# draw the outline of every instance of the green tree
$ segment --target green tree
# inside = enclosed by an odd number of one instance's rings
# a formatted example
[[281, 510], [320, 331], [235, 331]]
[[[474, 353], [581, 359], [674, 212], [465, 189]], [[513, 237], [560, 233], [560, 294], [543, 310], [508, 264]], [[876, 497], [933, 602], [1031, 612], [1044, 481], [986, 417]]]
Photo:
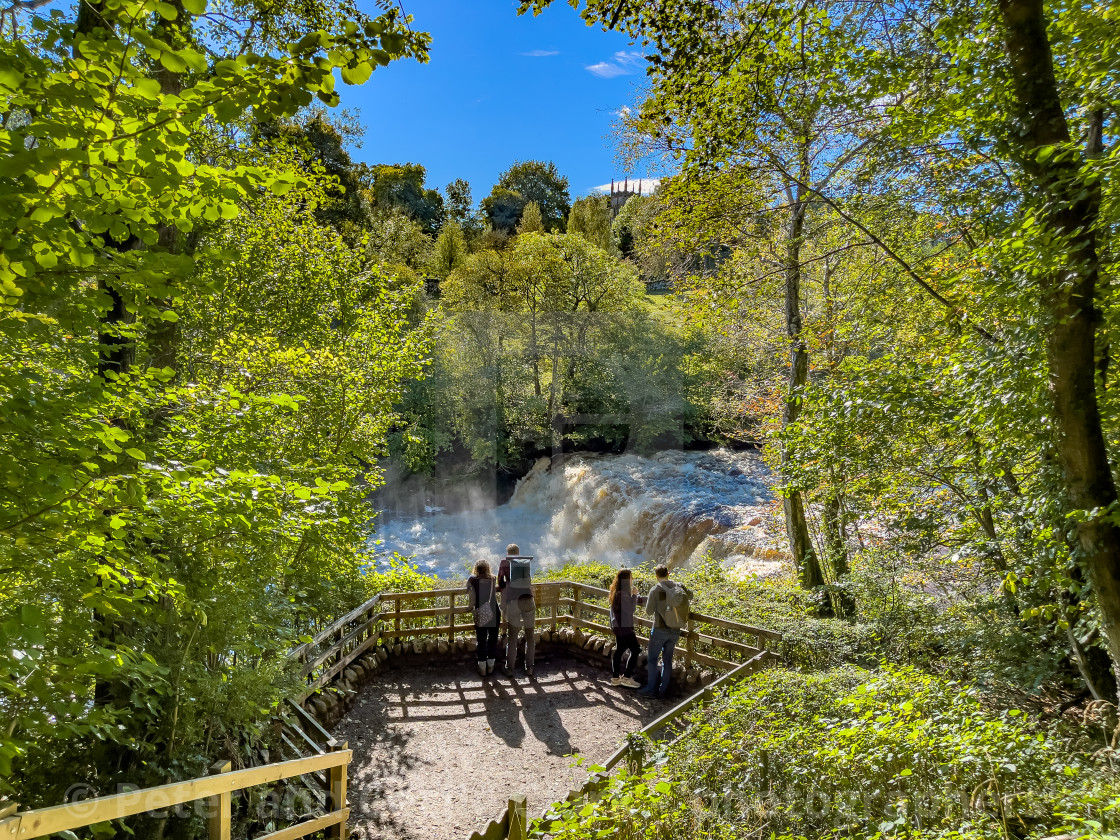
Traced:
[[422, 165], [409, 163], [405, 164], [381, 164], [364, 167], [363, 178], [372, 206], [384, 210], [395, 210], [401, 212], [419, 224], [426, 234], [435, 234], [439, 229], [444, 217], [444, 201], [438, 190], [425, 188], [426, 170]]
[[463, 263], [467, 256], [468, 250], [466, 240], [461, 229], [456, 221], [449, 219], [444, 224], [436, 241], [433, 251], [433, 258], [432, 271], [438, 278], [445, 278]]
[[[28, 804], [58, 803], [69, 780], [56, 772], [61, 765], [106, 789], [118, 782], [149, 784], [202, 773], [213, 758], [218, 731], [242, 760], [254, 758], [262, 717], [292, 687], [281, 652], [304, 632], [362, 594], [358, 548], [367, 536], [353, 487], [362, 468], [352, 442], [375, 443], [402, 378], [417, 374], [423, 346], [411, 340], [401, 292], [377, 275], [357, 295], [325, 296], [315, 316], [287, 311], [276, 322], [316, 333], [321, 349], [335, 317], [347, 324], [328, 354], [305, 346], [301, 336], [260, 331], [248, 337], [236, 327], [200, 347], [181, 323], [201, 312], [226, 277], [213, 267], [234, 265], [262, 296], [292, 264], [342, 264], [343, 278], [363, 275], [363, 266], [313, 214], [329, 186], [296, 165], [295, 151], [268, 154], [244, 141], [253, 122], [289, 119], [315, 98], [336, 105], [335, 72], [349, 85], [366, 81], [375, 67], [405, 55], [425, 58], [428, 40], [394, 12], [372, 19], [329, 4], [246, 10], [241, 31], [201, 3], [129, 2], [80, 7], [76, 22], [57, 13], [5, 29], [1, 54], [0, 201], [7, 221], [0, 260], [0, 439], [5, 461], [0, 509], [0, 616], [3, 735], [0, 739], [0, 790]], [[245, 237], [256, 244], [277, 231], [290, 238], [282, 259], [259, 264], [230, 258]], [[291, 270], [299, 302], [323, 293], [320, 273]], [[337, 399], [354, 386], [371, 389], [361, 411], [345, 409]], [[307, 450], [313, 415], [330, 434]], [[243, 324], [261, 310], [259, 298], [226, 323]]]
[[337, 185], [330, 188], [328, 199], [322, 202], [317, 210], [319, 218], [337, 228], [351, 238], [357, 237], [370, 221], [371, 206], [360, 176], [360, 168], [352, 160], [346, 148], [347, 135], [353, 136], [353, 131], [346, 126], [333, 121], [323, 109], [314, 109], [285, 120], [278, 120], [257, 125], [256, 145], [286, 154], [294, 153], [302, 158], [302, 169], [309, 175], [325, 174], [336, 180]]
[[482, 210], [489, 220], [493, 230], [508, 234], [514, 231], [529, 200], [520, 193], [500, 186], [495, 186], [487, 197], [483, 199], [480, 205]]
[[446, 204], [448, 217], [456, 222], [461, 226], [469, 220], [474, 211], [474, 203], [469, 182], [464, 179], [460, 178], [452, 181], [445, 187]]
[[447, 217], [457, 223], [462, 231], [469, 245], [475, 243], [482, 232], [483, 223], [475, 206], [470, 185], [466, 180], [460, 178], [452, 181], [445, 188]]
[[536, 202], [530, 201], [526, 206], [522, 214], [520, 222], [517, 228], [518, 234], [531, 233], [543, 233], [545, 229], [540, 207]]
[[[501, 175], [490, 196], [483, 201], [483, 207], [495, 228], [513, 230], [525, 205], [532, 200], [539, 205], [547, 231], [552, 232], [563, 230], [570, 207], [568, 177], [561, 176], [555, 164], [550, 161], [522, 161], [514, 164]], [[517, 206], [518, 199], [522, 205]]]
[[567, 227], [567, 233], [581, 235], [588, 241], [605, 251], [611, 251], [613, 244], [609, 196], [589, 196], [576, 200], [571, 209]]

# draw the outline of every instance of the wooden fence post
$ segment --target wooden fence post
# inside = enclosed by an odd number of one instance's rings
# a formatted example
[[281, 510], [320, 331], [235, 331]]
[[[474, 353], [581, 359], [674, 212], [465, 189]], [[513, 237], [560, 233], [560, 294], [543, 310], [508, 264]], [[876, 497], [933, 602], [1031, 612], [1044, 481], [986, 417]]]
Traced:
[[20, 821], [17, 816], [18, 808], [18, 803], [13, 802], [9, 802], [0, 807], [0, 835], [4, 836], [17, 835], [20, 827]]
[[693, 655], [695, 651], [695, 623], [690, 614], [687, 624], [685, 668], [691, 668], [693, 661]]
[[[328, 774], [327, 808], [330, 813], [346, 808], [348, 769], [346, 763], [329, 768]], [[345, 820], [328, 828], [325, 835], [332, 840], [347, 840], [348, 834], [348, 826]], [[327, 745], [327, 752], [338, 752], [348, 749], [348, 742], [340, 742], [332, 738]]]
[[509, 798], [507, 812], [509, 829], [507, 836], [508, 840], [526, 840], [528, 835], [527, 810], [527, 797], [523, 795], [517, 795]]
[[[226, 792], [209, 797], [208, 826], [208, 840], [231, 840], [232, 804], [232, 792]], [[211, 775], [230, 772], [232, 766], [230, 761], [217, 761], [210, 768]]]
[[394, 632], [395, 631], [394, 639], [398, 642], [400, 637], [401, 621], [400, 615], [401, 609], [401, 597], [395, 598]]
[[573, 625], [574, 629], [578, 629], [582, 620], [581, 595], [581, 589], [579, 584], [573, 584], [573, 597], [574, 603], [572, 607], [573, 621]]
[[455, 626], [455, 609], [456, 593], [453, 591], [449, 593], [449, 621], [448, 642], [449, 646], [454, 646]]

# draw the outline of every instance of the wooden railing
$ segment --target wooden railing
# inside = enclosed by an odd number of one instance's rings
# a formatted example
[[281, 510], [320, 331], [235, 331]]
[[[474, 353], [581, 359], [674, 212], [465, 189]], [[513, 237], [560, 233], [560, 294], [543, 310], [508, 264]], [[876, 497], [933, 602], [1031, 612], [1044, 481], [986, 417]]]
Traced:
[[[776, 655], [768, 651], [761, 651], [753, 657], [722, 676], [710, 685], [698, 691], [638, 731], [651, 738], [677, 721], [691, 710], [712, 700], [717, 690], [727, 687], [778, 660]], [[525, 796], [518, 796], [510, 799], [507, 810], [482, 829], [471, 834], [469, 840], [523, 840], [528, 836], [527, 801]], [[578, 802], [586, 799], [604, 788], [611, 770], [624, 762], [635, 772], [641, 772], [644, 756], [636, 754], [629, 739], [601, 765], [605, 769], [594, 774], [579, 788], [572, 790], [565, 799], [566, 802]], [[549, 805], [540, 816], [545, 822], [556, 805]], [[550, 826], [547, 822], [543, 827], [547, 833]]]
[[300, 677], [306, 680], [307, 686], [298, 700], [300, 704], [311, 694], [330, 683], [355, 660], [369, 650], [377, 643], [381, 617], [380, 609], [381, 595], [377, 595], [320, 631], [308, 642], [292, 650], [288, 656], [302, 663]]
[[205, 800], [209, 840], [231, 840], [232, 812], [232, 793], [253, 787], [324, 771], [328, 780], [328, 813], [261, 836], [255, 840], [294, 840], [325, 829], [328, 838], [346, 838], [349, 810], [346, 805], [347, 770], [352, 754], [345, 743], [332, 742], [329, 751], [322, 754], [232, 772], [230, 762], [218, 762], [212, 768], [210, 776], [176, 783], [8, 815], [0, 821], [0, 837], [27, 840], [142, 814], [158, 813], [182, 804]]
[[[684, 642], [683, 663], [686, 669], [698, 664], [725, 671], [734, 669], [739, 663], [732, 660], [703, 653], [698, 648], [723, 651], [729, 654], [738, 654], [742, 661], [747, 661], [780, 642], [783, 637], [777, 632], [696, 612], [692, 610], [686, 627], [682, 629], [680, 638]], [[559, 605], [569, 607], [570, 615], [564, 617], [571, 626], [611, 634], [609, 623], [610, 610], [606, 603], [609, 594], [608, 590], [585, 584], [565, 581], [555, 585], [573, 590], [572, 597], [559, 597]], [[640, 608], [635, 617], [635, 627], [652, 628], [652, 620], [643, 616]], [[606, 623], [586, 620], [586, 613], [605, 619]], [[639, 644], [648, 648], [648, 639], [639, 635]], [[752, 645], [741, 641], [746, 636], [756, 643]], [[590, 603], [589, 598], [600, 600], [602, 604]], [[701, 632], [704, 627], [711, 628], [708, 633]]]
[[[466, 588], [455, 588], [415, 592], [385, 593], [380, 594], [381, 638], [388, 640], [408, 638], [435, 637], [452, 644], [458, 636], [474, 633]], [[783, 636], [777, 632], [693, 611], [680, 637], [683, 642], [682, 661], [685, 668], [700, 665], [722, 671], [728, 671], [780, 643]], [[562, 627], [599, 632], [607, 637], [613, 635], [609, 623], [610, 609], [606, 604], [608, 590], [568, 580], [532, 585], [537, 608], [537, 625], [554, 631]], [[643, 616], [640, 609], [635, 618], [635, 629], [652, 627], [652, 621]], [[353, 633], [360, 632], [361, 627], [372, 627], [372, 618], [367, 624], [356, 624]], [[639, 634], [639, 644], [648, 648], [648, 639]], [[430, 604], [412, 609], [410, 604], [418, 601]], [[316, 661], [322, 661], [328, 654], [321, 654]]]

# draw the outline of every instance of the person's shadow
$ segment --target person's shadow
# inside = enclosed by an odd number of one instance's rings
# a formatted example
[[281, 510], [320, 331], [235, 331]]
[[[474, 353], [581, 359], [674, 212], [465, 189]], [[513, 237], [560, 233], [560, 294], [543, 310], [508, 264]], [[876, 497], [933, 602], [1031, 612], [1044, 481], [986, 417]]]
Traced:
[[536, 683], [530, 682], [525, 684], [515, 684], [514, 690], [522, 702], [526, 721], [535, 738], [545, 744], [550, 754], [562, 756], [571, 755], [577, 751], [571, 742], [570, 734], [564, 726], [561, 718], [549, 695]]
[[503, 739], [507, 746], [520, 749], [525, 737], [525, 729], [521, 721], [520, 709], [515, 697], [506, 686], [498, 682], [486, 682], [484, 685], [487, 696], [484, 704], [485, 714], [492, 732]]

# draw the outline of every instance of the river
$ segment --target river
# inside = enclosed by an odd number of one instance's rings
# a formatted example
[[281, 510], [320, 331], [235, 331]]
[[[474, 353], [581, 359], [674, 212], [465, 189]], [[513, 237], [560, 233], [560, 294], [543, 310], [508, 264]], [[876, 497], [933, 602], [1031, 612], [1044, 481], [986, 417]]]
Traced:
[[378, 567], [386, 568], [393, 552], [412, 558], [421, 571], [447, 578], [463, 577], [478, 558], [496, 559], [503, 554], [507, 543], [517, 543], [523, 553], [536, 556], [536, 566], [546, 568], [572, 561], [599, 560], [616, 566], [664, 562], [676, 567], [708, 554], [742, 571], [764, 574], [775, 570], [775, 525], [779, 523], [771, 473], [757, 453], [719, 450], [704, 452], [667, 451], [648, 457], [633, 455], [566, 455], [557, 467], [543, 457], [518, 484], [509, 502], [499, 506], [475, 506], [455, 512], [429, 506], [421, 516], [383, 509], [375, 538], [380, 541]]

